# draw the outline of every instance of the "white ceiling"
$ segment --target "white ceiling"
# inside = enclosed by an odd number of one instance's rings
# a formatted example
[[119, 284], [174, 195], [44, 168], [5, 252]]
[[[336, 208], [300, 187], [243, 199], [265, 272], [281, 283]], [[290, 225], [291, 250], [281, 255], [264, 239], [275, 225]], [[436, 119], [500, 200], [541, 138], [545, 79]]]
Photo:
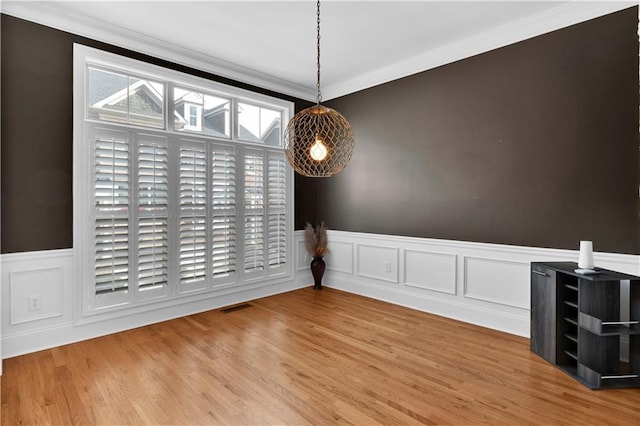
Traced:
[[[2, 12], [117, 45], [309, 100], [315, 99], [316, 67], [316, 6], [314, 1], [53, 1], [44, 2], [2, 1]], [[638, 2], [581, 1], [339, 1], [323, 0], [321, 7], [321, 61], [323, 98], [327, 100], [394, 79], [438, 66], [631, 6]]]

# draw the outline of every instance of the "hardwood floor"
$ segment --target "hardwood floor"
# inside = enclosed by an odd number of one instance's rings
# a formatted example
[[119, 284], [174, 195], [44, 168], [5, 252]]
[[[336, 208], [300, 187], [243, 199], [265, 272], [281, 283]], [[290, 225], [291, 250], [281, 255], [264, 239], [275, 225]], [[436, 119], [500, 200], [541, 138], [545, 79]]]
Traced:
[[640, 389], [590, 391], [529, 351], [529, 340], [326, 288], [318, 292], [309, 288], [250, 302], [250, 307], [228, 312], [212, 311], [49, 350], [5, 360], [1, 384], [2, 424], [109, 424], [322, 424], [351, 423], [361, 425], [386, 424], [594, 424], [640, 425]]

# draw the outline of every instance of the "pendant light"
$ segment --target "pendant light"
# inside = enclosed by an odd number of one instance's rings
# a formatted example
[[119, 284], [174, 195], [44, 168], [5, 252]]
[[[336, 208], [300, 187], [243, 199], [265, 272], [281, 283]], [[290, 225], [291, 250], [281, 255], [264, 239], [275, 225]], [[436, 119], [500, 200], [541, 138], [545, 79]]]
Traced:
[[329, 177], [343, 170], [351, 158], [354, 147], [354, 139], [350, 124], [339, 112], [320, 104], [322, 99], [320, 84], [320, 1], [317, 0], [317, 90], [316, 105], [298, 112], [289, 122], [285, 130], [284, 139], [284, 144], [288, 160], [297, 173], [310, 177]]

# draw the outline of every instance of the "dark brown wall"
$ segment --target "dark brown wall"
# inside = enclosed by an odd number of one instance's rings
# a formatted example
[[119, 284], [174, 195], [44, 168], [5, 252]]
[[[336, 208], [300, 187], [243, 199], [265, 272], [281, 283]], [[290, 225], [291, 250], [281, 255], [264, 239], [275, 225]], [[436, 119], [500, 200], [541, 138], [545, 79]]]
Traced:
[[1, 103], [2, 107], [1, 128], [1, 253], [67, 248], [72, 247], [72, 192], [73, 98], [73, 42], [80, 43], [205, 78], [293, 101], [298, 109], [308, 106], [307, 102], [182, 66], [5, 15], [1, 16]]
[[637, 8], [633, 8], [356, 93], [326, 103], [348, 117], [357, 139], [353, 159], [341, 174], [320, 180], [300, 182], [298, 204], [317, 205], [317, 214], [310, 213], [311, 221], [325, 220], [331, 229], [399, 235], [558, 248], [577, 249], [581, 239], [593, 240], [596, 251], [640, 254], [638, 122], [638, 61]]
[[[341, 174], [324, 180], [296, 176], [296, 229], [301, 229], [306, 221], [326, 220], [331, 229], [560, 248], [576, 248], [579, 239], [592, 239], [596, 250], [640, 254], [638, 127], [638, 104], [637, 7], [328, 102], [351, 120], [356, 136], [356, 148], [352, 162]], [[1, 83], [2, 253], [72, 247], [72, 43], [77, 42], [192, 74], [283, 98], [288, 97], [4, 15], [1, 19]], [[309, 105], [303, 101], [288, 98], [296, 103], [296, 111]]]

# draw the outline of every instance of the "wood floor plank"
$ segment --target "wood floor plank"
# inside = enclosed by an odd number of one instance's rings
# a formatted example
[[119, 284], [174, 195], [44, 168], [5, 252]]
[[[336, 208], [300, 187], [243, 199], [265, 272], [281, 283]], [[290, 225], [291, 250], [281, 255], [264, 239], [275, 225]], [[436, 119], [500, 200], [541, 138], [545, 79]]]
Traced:
[[317, 292], [309, 288], [250, 302], [251, 307], [230, 312], [212, 311], [49, 350], [5, 360], [1, 388], [2, 424], [44, 425], [205, 424], [283, 424], [302, 425], [333, 424], [384, 425], [441, 424], [640, 425], [640, 389], [596, 391], [589, 390], [529, 351], [529, 340], [327, 288]]

